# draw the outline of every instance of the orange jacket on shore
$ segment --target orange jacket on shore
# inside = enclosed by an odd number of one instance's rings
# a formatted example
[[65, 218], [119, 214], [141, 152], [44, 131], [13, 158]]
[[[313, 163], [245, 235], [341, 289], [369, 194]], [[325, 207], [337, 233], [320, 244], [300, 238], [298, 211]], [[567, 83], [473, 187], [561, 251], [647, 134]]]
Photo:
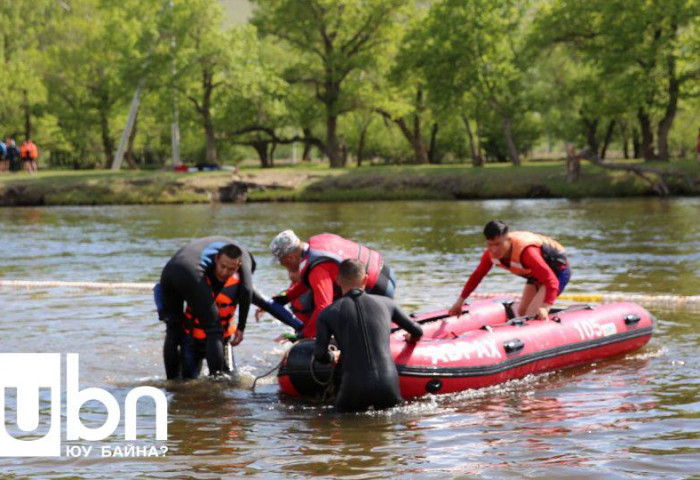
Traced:
[[25, 141], [20, 148], [20, 155], [22, 159], [28, 158], [33, 160], [37, 158], [38, 152], [36, 145], [31, 141]]

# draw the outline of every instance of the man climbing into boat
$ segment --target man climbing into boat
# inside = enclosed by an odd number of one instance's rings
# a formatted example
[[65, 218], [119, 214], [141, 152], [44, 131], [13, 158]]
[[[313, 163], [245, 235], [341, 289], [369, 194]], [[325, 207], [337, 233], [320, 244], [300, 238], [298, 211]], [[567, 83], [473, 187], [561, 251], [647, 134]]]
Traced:
[[[408, 332], [407, 341], [414, 342], [423, 335], [422, 328], [408, 317], [391, 298], [365, 293], [368, 277], [364, 262], [356, 259], [348, 259], [339, 264], [337, 281], [343, 295], [321, 313], [318, 318], [314, 358], [321, 363], [342, 363], [342, 378], [335, 404], [338, 411], [362, 411], [372, 406], [377, 409], [392, 407], [401, 402], [398, 373], [390, 349], [391, 320]], [[331, 335], [335, 337], [340, 350], [328, 350]]]
[[[254, 291], [252, 277], [256, 264], [252, 255], [229, 238], [216, 236], [196, 240], [178, 250], [165, 266], [162, 272], [160, 283], [156, 285], [154, 292], [159, 318], [167, 324], [163, 352], [167, 379], [198, 377], [203, 357], [207, 362], [210, 375], [219, 376], [225, 371], [224, 344], [239, 345], [243, 340], [247, 316], [252, 301], [294, 327], [301, 328], [301, 322], [283, 308], [283, 312], [270, 308], [271, 301]], [[232, 319], [237, 306], [239, 310], [237, 326], [232, 325]]]
[[509, 226], [498, 220], [492, 220], [486, 224], [484, 229], [487, 245], [480, 262], [467, 281], [460, 295], [448, 312], [452, 315], [459, 315], [466, 300], [494, 265], [498, 266], [527, 279], [517, 311], [518, 316], [535, 316], [544, 320], [548, 319], [549, 310], [569, 282], [571, 271], [563, 246], [555, 240], [546, 236], [526, 231], [509, 232]]
[[319, 313], [341, 295], [334, 281], [338, 273], [339, 264], [346, 259], [357, 259], [364, 263], [368, 276], [366, 290], [370, 293], [393, 298], [396, 284], [393, 270], [384, 263], [381, 254], [362, 245], [334, 234], [325, 233], [313, 236], [306, 242], [302, 242], [292, 230], [284, 230], [273, 239], [270, 246], [274, 258], [292, 274], [298, 274], [301, 284], [300, 291], [307, 290], [313, 294], [313, 311], [302, 332], [304, 337], [311, 338], [316, 337], [316, 325]]

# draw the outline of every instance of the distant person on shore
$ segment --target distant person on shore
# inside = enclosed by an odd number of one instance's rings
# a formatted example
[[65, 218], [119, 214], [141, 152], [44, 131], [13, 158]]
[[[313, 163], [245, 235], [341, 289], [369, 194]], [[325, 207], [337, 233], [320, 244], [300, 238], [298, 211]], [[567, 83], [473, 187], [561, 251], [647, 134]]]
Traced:
[[37, 165], [36, 160], [38, 156], [38, 151], [36, 146], [29, 137], [23, 143], [20, 149], [20, 155], [22, 160], [24, 164], [25, 170], [30, 174], [37, 172]]
[[539, 234], [523, 231], [509, 232], [509, 226], [497, 219], [487, 223], [484, 229], [487, 245], [479, 264], [470, 276], [461, 293], [449, 311], [450, 315], [460, 315], [464, 302], [477, 287], [494, 264], [527, 279], [517, 311], [518, 316], [535, 316], [544, 320], [548, 319], [549, 310], [566, 286], [570, 278], [571, 270], [563, 246], [553, 239]]
[[7, 158], [7, 148], [4, 141], [0, 140], [0, 172], [4, 172], [8, 171], [9, 167], [9, 161]]
[[[365, 290], [368, 279], [364, 262], [354, 259], [348, 259], [339, 264], [337, 281], [343, 295], [319, 315], [314, 353], [314, 358], [321, 363], [342, 363], [342, 378], [335, 404], [337, 411], [363, 411], [370, 407], [378, 409], [393, 407], [401, 402], [398, 373], [390, 349], [391, 320], [408, 332], [407, 341], [414, 342], [423, 335], [422, 328], [405, 314], [392, 299], [383, 296], [368, 294]], [[330, 351], [328, 348], [331, 336], [335, 337], [340, 350]]]
[[20, 161], [20, 153], [19, 149], [16, 145], [14, 139], [8, 137], [5, 143], [7, 151], [6, 156], [7, 160], [9, 164], [9, 170], [12, 172], [18, 172], [21, 168]]
[[341, 295], [339, 289], [335, 282], [339, 264], [346, 259], [360, 259], [364, 264], [368, 273], [367, 292], [393, 298], [395, 289], [395, 276], [392, 269], [384, 263], [381, 254], [362, 245], [334, 234], [324, 233], [310, 237], [308, 242], [302, 242], [292, 230], [285, 230], [277, 235], [269, 245], [275, 259], [288, 270], [290, 274], [297, 275], [304, 288], [311, 291], [313, 299], [313, 312], [303, 330], [303, 337], [312, 338], [316, 336], [316, 323], [320, 312]]

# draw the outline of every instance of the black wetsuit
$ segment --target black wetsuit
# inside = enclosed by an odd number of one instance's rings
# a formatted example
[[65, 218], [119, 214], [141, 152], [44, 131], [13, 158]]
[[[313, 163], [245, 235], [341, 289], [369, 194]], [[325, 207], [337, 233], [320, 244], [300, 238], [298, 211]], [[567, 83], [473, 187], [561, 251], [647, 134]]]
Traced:
[[[215, 374], [222, 371], [224, 363], [223, 358], [223, 333], [215, 298], [223, 284], [216, 279], [214, 272], [214, 258], [224, 245], [235, 243], [232, 239], [220, 236], [213, 236], [196, 240], [177, 251], [161, 272], [160, 293], [162, 300], [162, 309], [159, 313], [160, 319], [166, 322], [166, 334], [163, 351], [167, 378], [174, 379], [180, 376], [181, 362], [180, 352], [184, 337], [184, 303], [191, 307], [193, 316], [198, 318], [207, 335], [206, 342], [206, 359], [210, 373]], [[238, 330], [244, 331], [253, 293], [252, 275], [255, 269], [255, 260], [249, 252], [239, 246], [243, 253], [239, 270], [240, 282], [238, 288]]]
[[360, 411], [372, 406], [376, 408], [389, 408], [401, 402], [397, 369], [391, 354], [389, 341], [391, 320], [415, 337], [419, 337], [423, 334], [421, 327], [410, 319], [390, 298], [369, 294], [354, 288], [319, 314], [314, 357], [321, 363], [331, 363], [332, 357], [327, 349], [332, 335], [334, 336], [342, 353], [342, 380], [336, 400], [336, 408], [340, 411]]

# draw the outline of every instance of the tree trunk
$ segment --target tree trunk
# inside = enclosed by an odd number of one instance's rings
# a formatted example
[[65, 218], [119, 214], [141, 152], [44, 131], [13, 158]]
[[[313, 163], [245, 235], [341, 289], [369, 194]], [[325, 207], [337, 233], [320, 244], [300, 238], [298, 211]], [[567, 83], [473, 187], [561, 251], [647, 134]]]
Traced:
[[277, 143], [274, 141], [272, 141], [270, 146], [269, 159], [269, 163], [271, 167], [274, 167], [274, 155], [277, 147]]
[[434, 123], [431, 132], [429, 147], [428, 152], [428, 161], [431, 165], [437, 163], [436, 158], [436, 151], [437, 147], [436, 143], [437, 139], [437, 135], [439, 127], [438, 123]]
[[598, 148], [597, 131], [599, 123], [599, 119], [590, 119], [582, 116], [582, 120], [585, 128], [585, 133], [586, 137], [587, 145], [593, 152], [598, 152]]
[[215, 131], [210, 117], [210, 113], [208, 111], [205, 117], [204, 127], [206, 140], [206, 160], [208, 164], [218, 164], [218, 158], [215, 135]]
[[137, 133], [138, 111], [137, 111], [133, 124], [131, 131], [129, 135], [127, 143], [127, 148], [124, 157], [129, 167], [133, 169], [139, 169], [139, 167], [135, 161], [133, 149], [135, 138]]
[[520, 161], [516, 145], [513, 138], [510, 118], [506, 116], [502, 116], [502, 125], [504, 138], [507, 146], [508, 154], [511, 162], [516, 166], [520, 166]]
[[333, 110], [331, 106], [327, 105], [326, 130], [326, 138], [325, 153], [329, 160], [330, 166], [332, 168], [340, 168], [343, 166], [339, 146], [337, 135], [337, 116], [331, 111]]
[[28, 92], [25, 88], [23, 91], [24, 102], [23, 107], [24, 105], [25, 123], [25, 139], [30, 139], [32, 134], [31, 114], [30, 110], [30, 106], [28, 96]]
[[623, 155], [625, 159], [629, 159], [629, 144], [628, 125], [626, 120], [620, 119], [619, 118], [618, 123], [620, 126], [620, 131], [622, 139]]
[[468, 141], [471, 155], [472, 159], [472, 167], [483, 167], [484, 163], [483, 158], [478, 150], [479, 146], [475, 145], [474, 137], [469, 120], [465, 115], [461, 115], [466, 128], [468, 136]]
[[107, 111], [102, 107], [99, 112], [100, 119], [101, 135], [105, 159], [105, 167], [111, 167], [114, 161], [114, 143], [111, 136], [109, 126], [109, 116]]
[[668, 61], [669, 86], [668, 84], [668, 101], [663, 119], [659, 122], [658, 129], [658, 159], [667, 163], [670, 159], [668, 145], [668, 136], [674, 120], [677, 111], [680, 83], [676, 77], [675, 66], [675, 59], [671, 55]]
[[640, 143], [638, 130], [635, 128], [633, 128], [632, 131], [633, 156], [634, 160], [635, 159], [641, 158], [641, 143]]
[[214, 87], [213, 82], [213, 73], [207, 68], [203, 68], [202, 75], [202, 79], [203, 97], [200, 112], [202, 116], [206, 142], [206, 162], [209, 164], [218, 164], [218, 155], [215, 136], [215, 130], [211, 116], [211, 99]]
[[651, 123], [650, 115], [641, 108], [639, 108], [637, 116], [638, 118], [641, 130], [641, 145], [640, 143], [641, 155], [645, 161], [655, 160], [657, 157], [654, 151], [654, 144], [653, 146], [654, 138]]
[[567, 172], [566, 179], [567, 183], [572, 183], [578, 180], [580, 176], [581, 169], [581, 165], [580, 158], [575, 151], [574, 146], [570, 144], [566, 144], [567, 164]]
[[[303, 147], [302, 160], [307, 162], [311, 160], [310, 154], [313, 146], [310, 142], [304, 141]], [[310, 138], [312, 133], [310, 128], [303, 128], [304, 138]]]
[[614, 130], [615, 121], [613, 118], [610, 122], [607, 129], [600, 155], [601, 160], [605, 160], [606, 152], [611, 141]]
[[264, 141], [254, 141], [256, 142], [251, 142], [251, 146], [255, 149], [259, 157], [261, 164], [261, 168], [270, 168], [273, 166], [269, 156], [268, 155], [268, 147], [267, 149], [268, 142]]
[[357, 155], [357, 167], [361, 167], [364, 157], [366, 141], [366, 135], [369, 124], [370, 123], [366, 123], [363, 127], [360, 133], [360, 136], [358, 144]]

